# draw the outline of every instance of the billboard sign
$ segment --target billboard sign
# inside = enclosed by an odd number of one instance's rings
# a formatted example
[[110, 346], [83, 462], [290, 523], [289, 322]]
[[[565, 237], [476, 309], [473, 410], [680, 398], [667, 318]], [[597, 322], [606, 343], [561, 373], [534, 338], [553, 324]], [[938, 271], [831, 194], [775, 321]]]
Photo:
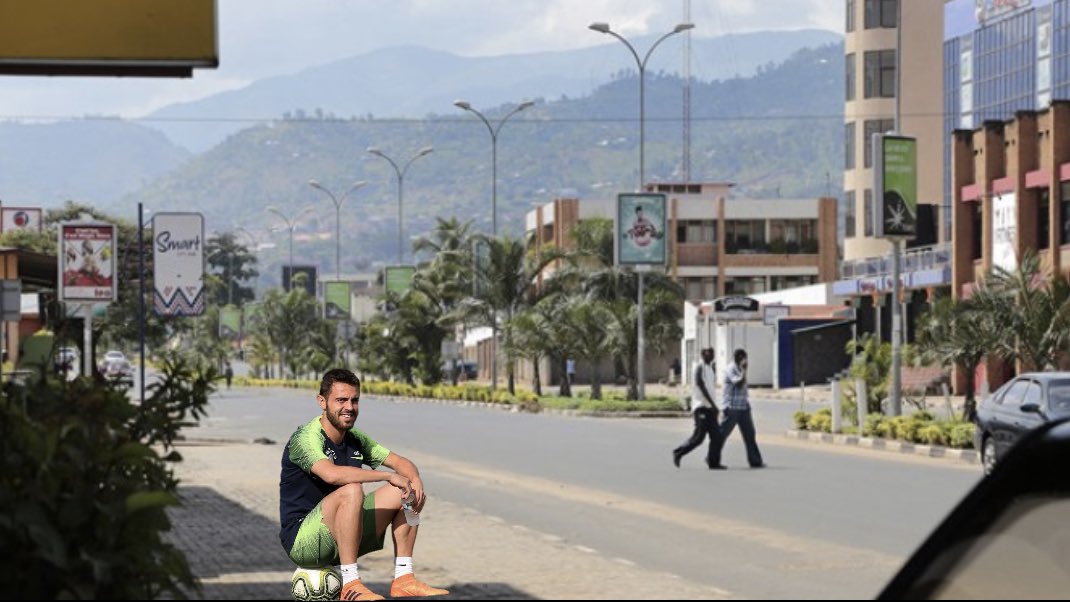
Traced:
[[876, 197], [874, 237], [901, 239], [913, 239], [917, 233], [918, 200], [917, 195], [917, 147], [915, 138], [897, 135], [876, 133], [872, 138], [874, 162], [874, 173]]
[[324, 300], [325, 318], [332, 320], [344, 320], [349, 319], [351, 310], [351, 304], [350, 283], [346, 281], [327, 281], [324, 286]]
[[0, 231], [5, 233], [20, 230], [28, 230], [38, 232], [42, 231], [42, 208], [14, 207], [3, 207], [0, 211]]
[[299, 284], [311, 297], [317, 297], [317, 267], [313, 265], [299, 265], [291, 266], [283, 265], [282, 280], [284, 290], [291, 291], [291, 281]]
[[416, 270], [415, 266], [391, 266], [385, 268], [385, 288], [386, 292], [401, 295], [405, 294], [411, 287]]
[[227, 339], [231, 340], [239, 338], [241, 334], [242, 316], [242, 310], [236, 306], [230, 305], [220, 308], [219, 319], [219, 335], [221, 339]]
[[58, 237], [59, 299], [63, 301], [108, 303], [116, 299], [116, 229], [114, 225], [103, 223], [81, 223], [65, 222], [60, 224]]
[[160, 213], [153, 216], [153, 257], [154, 311], [160, 316], [201, 316], [205, 310], [205, 297], [204, 274], [205, 269], [204, 238], [204, 219], [200, 213]]
[[667, 260], [666, 217], [666, 198], [664, 194], [623, 193], [618, 195], [616, 219], [616, 245], [618, 265], [664, 265]]
[[1012, 190], [997, 195], [993, 198], [992, 217], [992, 262], [994, 266], [1010, 271], [1017, 269], [1017, 255], [1016, 251], [1017, 235], [1017, 225], [1016, 212], [1017, 208], [1016, 195]]

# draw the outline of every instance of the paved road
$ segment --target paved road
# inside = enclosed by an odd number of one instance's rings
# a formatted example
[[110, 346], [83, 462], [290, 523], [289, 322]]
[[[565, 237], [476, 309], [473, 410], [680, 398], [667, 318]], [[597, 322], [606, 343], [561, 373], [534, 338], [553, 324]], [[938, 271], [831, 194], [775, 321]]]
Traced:
[[[731, 470], [713, 473], [704, 468], [699, 451], [686, 458], [682, 470], [671, 467], [670, 450], [690, 432], [689, 419], [596, 419], [510, 413], [501, 410], [365, 398], [358, 423], [387, 446], [417, 462], [435, 499], [476, 512], [479, 517], [512, 527], [512, 533], [527, 531], [621, 566], [679, 576], [681, 584], [694, 584], [730, 596], [773, 598], [836, 598], [872, 596], [934, 525], [979, 478], [975, 468], [859, 450], [829, 449], [786, 440], [767, 431], [760, 439], [769, 469], [748, 470], [737, 434], [724, 453]], [[237, 389], [222, 392], [213, 400], [210, 418], [188, 435], [205, 438], [274, 439], [276, 456], [292, 429], [318, 412], [311, 392], [276, 389]], [[797, 401], [761, 402], [758, 420], [773, 424], [799, 406]], [[571, 597], [567, 590], [552, 597]], [[490, 557], [472, 562], [496, 562]]]

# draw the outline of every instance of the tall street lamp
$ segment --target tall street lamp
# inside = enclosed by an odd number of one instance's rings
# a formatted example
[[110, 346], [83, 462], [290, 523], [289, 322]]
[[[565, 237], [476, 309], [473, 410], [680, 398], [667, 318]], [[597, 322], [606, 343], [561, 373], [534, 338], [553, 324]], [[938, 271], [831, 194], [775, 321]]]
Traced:
[[[695, 28], [693, 23], [678, 23], [672, 30], [658, 38], [641, 59], [632, 44], [621, 35], [613, 31], [607, 23], [597, 22], [589, 25], [589, 29], [615, 37], [623, 43], [635, 58], [639, 73], [640, 134], [639, 147], [639, 192], [644, 191], [645, 181], [645, 71], [647, 63], [654, 49], [670, 36]], [[638, 333], [637, 366], [638, 394], [640, 399], [645, 399], [645, 381], [644, 358], [645, 346], [643, 272], [638, 270]]]
[[534, 105], [533, 101], [526, 101], [522, 102], [498, 121], [494, 127], [484, 114], [474, 108], [466, 100], [456, 100], [453, 104], [459, 108], [474, 114], [485, 124], [491, 136], [492, 144], [492, 234], [497, 237], [497, 145], [498, 135], [507, 120], [516, 114]]
[[311, 208], [305, 208], [290, 216], [284, 214], [273, 206], [268, 206], [266, 210], [280, 217], [286, 224], [289, 234], [289, 264], [291, 272], [291, 287], [292, 289], [293, 269], [293, 239], [294, 231], [296, 227], [298, 219], [309, 212]]
[[385, 159], [393, 168], [397, 176], [398, 206], [398, 253], [397, 262], [400, 266], [403, 261], [403, 243], [404, 239], [403, 234], [403, 178], [408, 169], [414, 161], [433, 152], [433, 147], [427, 146], [420, 150], [405, 163], [403, 167], [399, 167], [395, 161], [376, 147], [368, 147], [367, 152]]
[[350, 188], [340, 197], [336, 197], [331, 191], [315, 180], [309, 180], [309, 185], [314, 188], [326, 193], [334, 204], [336, 211], [336, 280], [340, 280], [340, 209], [347, 197], [358, 189], [366, 185], [366, 181], [358, 181], [352, 184]]

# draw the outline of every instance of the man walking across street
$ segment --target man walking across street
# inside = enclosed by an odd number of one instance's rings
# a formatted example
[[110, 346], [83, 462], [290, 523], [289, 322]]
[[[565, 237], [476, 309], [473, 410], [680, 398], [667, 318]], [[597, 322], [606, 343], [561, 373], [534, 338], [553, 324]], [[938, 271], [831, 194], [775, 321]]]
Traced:
[[720, 431], [720, 440], [713, 458], [719, 464], [724, 443], [738, 422], [746, 448], [748, 462], [751, 468], [765, 468], [756, 440], [756, 433], [748, 398], [746, 370], [748, 366], [746, 350], [738, 349], [734, 352], [734, 363], [728, 367], [725, 378], [723, 399], [724, 407], [724, 416]]
[[695, 425], [691, 437], [673, 451], [673, 464], [679, 468], [682, 457], [700, 445], [705, 437], [709, 436], [709, 447], [706, 460], [709, 469], [724, 469], [719, 460], [720, 450], [722, 444], [718, 420], [718, 407], [714, 399], [715, 377], [713, 367], [714, 349], [706, 348], [701, 351], [701, 361], [697, 363], [693, 376], [693, 388], [691, 398], [691, 409]]
[[[414, 578], [412, 557], [418, 526], [407, 523], [403, 506], [407, 501], [418, 514], [426, 502], [424, 487], [417, 468], [410, 460], [391, 452], [354, 426], [359, 413], [360, 381], [351, 371], [335, 368], [323, 375], [317, 400], [323, 413], [297, 429], [291, 437], [283, 452], [280, 485], [280, 539], [291, 560], [300, 566], [313, 568], [340, 563], [343, 582], [340, 599], [351, 601], [383, 600], [361, 583], [357, 563], [358, 556], [382, 549], [387, 528], [391, 525], [395, 556], [395, 577], [390, 589], [391, 597], [447, 595], [447, 590], [432, 587]], [[363, 485], [383, 481], [388, 483], [367, 494]], [[389, 468], [394, 472], [378, 471], [380, 465]]]

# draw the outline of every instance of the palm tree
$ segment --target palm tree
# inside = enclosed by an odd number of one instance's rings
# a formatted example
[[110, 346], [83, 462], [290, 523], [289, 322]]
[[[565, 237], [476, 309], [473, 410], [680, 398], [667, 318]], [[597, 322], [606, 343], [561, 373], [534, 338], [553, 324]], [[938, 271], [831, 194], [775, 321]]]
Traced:
[[996, 353], [1008, 361], [1020, 361], [1026, 369], [1045, 370], [1056, 369], [1060, 355], [1065, 353], [1070, 343], [1070, 286], [1066, 278], [1054, 274], [1046, 267], [1042, 267], [1039, 257], [1034, 252], [1028, 251], [1016, 269], [1010, 271], [996, 266], [976, 290], [971, 299], [974, 306], [985, 315]]
[[[605, 218], [580, 221], [571, 232], [576, 245], [577, 269], [582, 279], [582, 288], [588, 299], [602, 304], [609, 322], [605, 331], [613, 355], [624, 360], [624, 367], [628, 382], [628, 399], [638, 399], [638, 327], [638, 279], [635, 272], [613, 265], [613, 223]], [[678, 340], [682, 334], [679, 325], [682, 310], [683, 290], [665, 274], [650, 272], [645, 275], [644, 314], [646, 342], [654, 352], [663, 351], [670, 342]]]
[[924, 358], [934, 360], [946, 368], [957, 366], [963, 373], [966, 384], [966, 396], [963, 412], [963, 419], [973, 418], [976, 406], [974, 391], [976, 367], [993, 347], [993, 330], [986, 325], [987, 317], [972, 300], [955, 301], [947, 297], [936, 299], [929, 312], [920, 319], [917, 337], [917, 343]]
[[[489, 237], [480, 235], [474, 238], [486, 249], [485, 257], [477, 261], [474, 276], [481, 285], [477, 287], [474, 295], [460, 303], [457, 312], [465, 318], [490, 326], [496, 339], [499, 329], [504, 333], [503, 348], [508, 351], [513, 348], [512, 331], [506, 327], [503, 331], [500, 325], [507, 325], [527, 307], [534, 305], [538, 297], [536, 282], [538, 276], [546, 266], [562, 257], [560, 252], [542, 252], [532, 255], [521, 240], [509, 237]], [[515, 395], [515, 374], [513, 362], [508, 360], [506, 364], [509, 393]]]

